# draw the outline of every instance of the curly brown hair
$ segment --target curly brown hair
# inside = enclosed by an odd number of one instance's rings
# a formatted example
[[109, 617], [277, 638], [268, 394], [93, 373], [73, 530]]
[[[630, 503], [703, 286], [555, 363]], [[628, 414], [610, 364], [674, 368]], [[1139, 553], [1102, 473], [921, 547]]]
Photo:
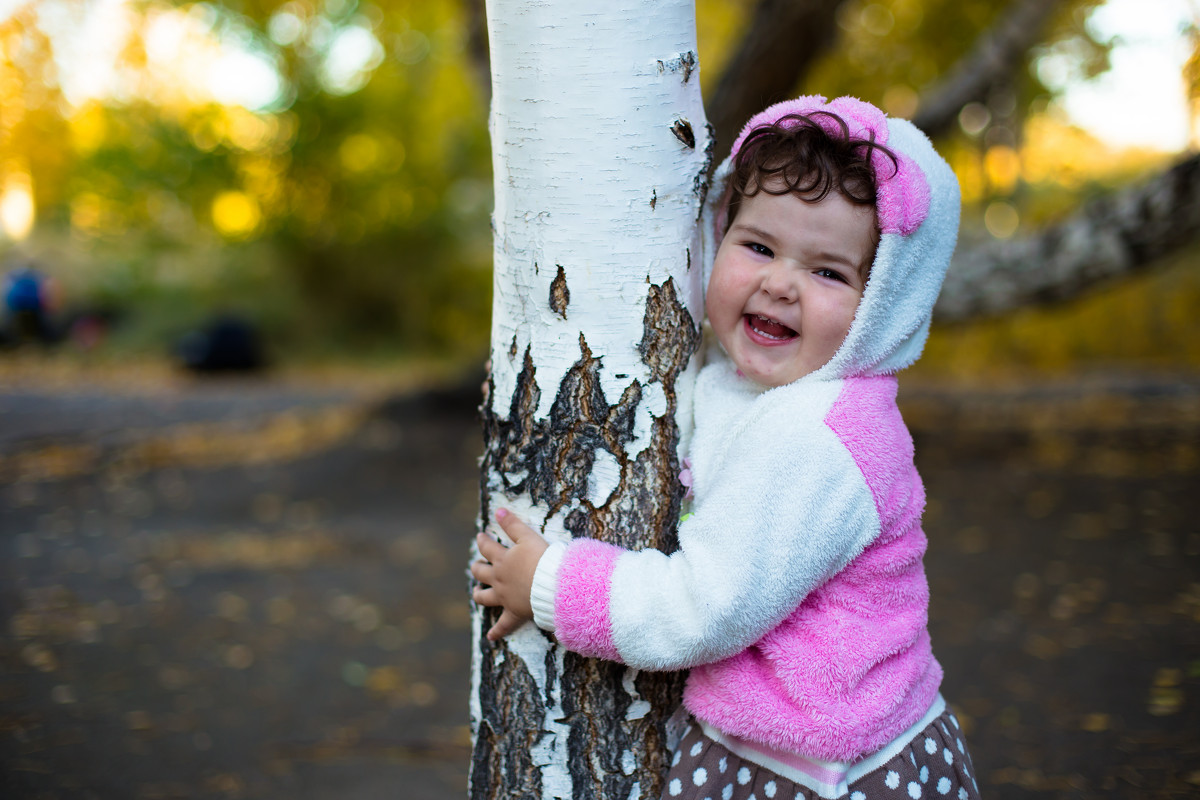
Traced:
[[[876, 177], [872, 162], [873, 152], [880, 151], [893, 163], [893, 175], [898, 168], [897, 156], [890, 149], [875, 141], [873, 132], [868, 139], [852, 137], [846, 122], [837, 114], [826, 111], [815, 111], [809, 114], [788, 114], [772, 124], [755, 128], [744, 140], [735, 158], [729, 185], [726, 228], [734, 221], [743, 199], [763, 191], [773, 195], [795, 193], [808, 202], [819, 202], [835, 190], [855, 204], [875, 206], [876, 200]], [[832, 120], [837, 130], [830, 134], [817, 118]]]

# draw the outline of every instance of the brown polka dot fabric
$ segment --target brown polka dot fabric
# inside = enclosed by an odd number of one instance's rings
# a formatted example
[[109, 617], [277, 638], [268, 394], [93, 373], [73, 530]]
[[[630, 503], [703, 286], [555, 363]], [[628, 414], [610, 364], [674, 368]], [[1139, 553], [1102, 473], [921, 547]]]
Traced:
[[734, 753], [705, 735], [700, 726], [693, 724], [680, 743], [667, 778], [662, 800], [838, 800], [845, 798], [852, 800], [981, 800], [971, 759], [961, 732], [951, 712], [947, 710], [937, 717], [911, 740], [902, 750], [881, 765], [854, 779], [839, 790], [826, 790], [822, 793], [801, 781], [795, 781]]

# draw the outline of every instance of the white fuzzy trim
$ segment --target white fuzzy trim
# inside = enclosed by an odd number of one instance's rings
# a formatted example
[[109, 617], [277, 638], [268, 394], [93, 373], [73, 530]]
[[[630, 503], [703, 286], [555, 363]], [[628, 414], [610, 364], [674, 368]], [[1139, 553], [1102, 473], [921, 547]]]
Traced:
[[555, 598], [558, 573], [568, 545], [563, 542], [555, 542], [550, 544], [539, 560], [532, 583], [530, 599], [535, 623], [544, 630], [551, 633], [555, 632]]
[[696, 499], [693, 515], [679, 526], [680, 549], [669, 556], [652, 549], [622, 555], [613, 569], [610, 611], [614, 644], [626, 663], [644, 669], [676, 669], [714, 661], [739, 652], [762, 637], [796, 608], [806, 595], [841, 569], [879, 534], [879, 521], [873, 498], [851, 455], [822, 420], [842, 389], [841, 381], [802, 381], [765, 392], [735, 375], [731, 364], [726, 360], [704, 367], [696, 391], [696, 433], [691, 452]]

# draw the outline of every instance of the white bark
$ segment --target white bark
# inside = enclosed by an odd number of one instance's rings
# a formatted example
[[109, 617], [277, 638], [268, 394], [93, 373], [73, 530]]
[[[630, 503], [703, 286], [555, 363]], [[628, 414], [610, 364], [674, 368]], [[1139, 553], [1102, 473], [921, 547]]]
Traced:
[[[493, 90], [491, 124], [494, 176], [494, 288], [490, 393], [484, 409], [487, 443], [483, 466], [483, 520], [501, 503], [523, 516], [550, 539], [607, 534], [630, 546], [670, 546], [678, 504], [674, 491], [677, 436], [672, 417], [692, 377], [686, 370], [702, 310], [699, 220], [711, 144], [699, 90], [693, 3], [688, 0], [618, 0], [601, 4], [579, 4], [564, 0], [488, 0]], [[608, 669], [565, 653], [531, 624], [494, 648], [481, 638], [488, 616], [476, 613], [471, 714], [476, 741], [472, 797], [604, 797], [652, 791], [646, 780], [662, 772], [659, 755], [630, 746], [606, 755], [579, 742], [583, 720], [602, 739], [608, 726], [634, 725], [643, 741], [651, 702], [640, 695], [643, 682], [631, 673], [598, 688], [590, 676]], [[621, 719], [594, 719], [596, 707], [619, 709]], [[596, 690], [614, 693], [610, 701], [589, 697]], [[649, 748], [665, 747], [651, 731]], [[513, 750], [528, 750], [528, 763]]]
[[[603, 343], [605, 390], [617, 397], [629, 382], [612, 376], [649, 377], [636, 346], [642, 335], [642, 314], [627, 309], [644, 306], [647, 281], [660, 285], [669, 278], [692, 289], [684, 295], [699, 301], [699, 271], [687, 269], [687, 247], [694, 247], [699, 198], [694, 184], [706, 157], [705, 119], [695, 70], [680, 63], [687, 57], [695, 65], [694, 14], [690, 1], [600, 3], [601, 9], [586, 10], [570, 3], [529, 0], [493, 0], [488, 5], [494, 93], [491, 118], [495, 196], [495, 272], [492, 334], [496, 393], [510, 396], [521, 359], [507, 357], [514, 335], [519, 353], [532, 344], [542, 386], [555, 385], [579, 356], [578, 334], [583, 332]], [[565, 318], [546, 303], [561, 265], [571, 295]], [[687, 148], [672, 130], [679, 120], [690, 124], [697, 146]], [[545, 416], [553, 399], [547, 395], [537, 412]]]

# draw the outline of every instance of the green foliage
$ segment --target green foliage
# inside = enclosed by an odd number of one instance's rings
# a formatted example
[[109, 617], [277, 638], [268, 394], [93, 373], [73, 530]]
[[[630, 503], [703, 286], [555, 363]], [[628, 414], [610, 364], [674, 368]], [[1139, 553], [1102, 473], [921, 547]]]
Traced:
[[[237, 307], [266, 325], [284, 346], [334, 341], [351, 348], [384, 342], [395, 350], [477, 356], [485, 350], [490, 302], [490, 159], [485, 106], [464, 53], [464, 10], [455, 2], [325, 2], [190, 4], [177, 10], [154, 2], [140, 5], [144, 19], [174, 13], [200, 25], [214, 42], [230, 42], [275, 64], [282, 78], [279, 96], [256, 111], [181, 96], [184, 90], [153, 86], [130, 99], [73, 109], [58, 101], [22, 111], [26, 128], [41, 114], [58, 123], [53, 136], [25, 135], [39, 193], [39, 234], [25, 249], [51, 239], [72, 243], [54, 259], [74, 297], [121, 310], [137, 331], [136, 341], [161, 339], [213, 311]], [[147, 35], [129, 45], [122, 66], [136, 73], [152, 73]], [[64, 154], [53, 175], [36, 149]], [[18, 72], [30, 90], [38, 69], [25, 62]], [[39, 64], [52, 64], [46, 37]], [[351, 42], [335, 59], [342, 35]], [[34, 19], [26, 19], [23, 30], [36, 30]]]
[[[0, 179], [31, 174], [38, 215], [34, 237], [22, 245], [0, 243], [0, 255], [43, 255], [75, 300], [120, 310], [127, 321], [123, 345], [141, 350], [159, 346], [216, 311], [235, 309], [259, 322], [281, 350], [374, 352], [479, 358], [485, 350], [490, 308], [490, 160], [480, 56], [468, 36], [483, 12], [482, 0], [252, 0], [172, 4], [164, 0], [142, 0], [131, 6], [146, 24], [126, 45], [118, 68], [130, 80], [102, 100], [71, 106], [60, 90], [54, 39], [41, 29], [34, 4], [23, 6], [0, 25]], [[941, 144], [958, 171], [976, 218], [995, 198], [1016, 205], [1026, 226], [1059, 218], [1084, 197], [1146, 167], [1135, 159], [1120, 174], [1094, 175], [1096, 155], [1067, 136], [1037, 155], [1049, 167], [1034, 176], [1028, 152], [1016, 178], [1004, 171], [1057, 86], [1044, 80], [1039, 59], [1062, 56], [1083, 76], [1105, 69], [1109, 49], [1085, 25], [1086, 14], [1101, 0], [1067, 0], [1008, 91], [989, 99], [990, 126], [976, 135], [961, 133]], [[860, 96], [904, 115], [922, 92], [948, 71], [1009, 5], [981, 0], [846, 0], [839, 8], [838, 42], [797, 90]], [[175, 15], [216, 45], [233, 46], [274, 66], [280, 90], [254, 110], [189, 93], [187, 74], [158, 75], [148, 22]], [[744, 0], [700, 0], [698, 25], [705, 86], [712, 87], [755, 5]], [[1020, 361], [1033, 351], [984, 343], [983, 338], [1021, 340], [1024, 335], [989, 321], [972, 336], [974, 350]], [[1127, 310], [1104, 313], [1163, 315], [1158, 293], [1116, 288], [1104, 295]], [[1077, 335], [1078, 341], [1096, 342], [1087, 314], [1039, 330], [1032, 338]], [[1193, 363], [1172, 340], [1141, 333], [1128, 341]], [[1178, 270], [1182, 298], [1196, 296]], [[1187, 75], [1194, 91], [1197, 71], [1194, 58]], [[1062, 349], [1082, 357], [1091, 345]], [[1009, 161], [992, 157], [1007, 146]]]
[[[978, 37], [1004, 15], [1011, 4], [979, 0], [845, 0], [838, 9], [840, 43], [804, 81], [802, 90], [832, 97], [849, 94], [886, 107], [892, 114], [911, 115], [920, 94], [949, 72], [971, 48]], [[1029, 68], [1018, 72], [1009, 97], [999, 98], [1019, 120], [1031, 103], [1052, 93], [1059, 87], [1048, 87], [1039, 77], [1035, 60], [1050, 51], [1067, 50], [1082, 73], [1092, 75], [1107, 69], [1109, 44], [1097, 41], [1084, 23], [1088, 12], [1103, 0], [1066, 0], [1041, 42], [1027, 57]]]
[[1051, 375], [1073, 370], [1124, 370], [1147, 369], [1192, 372], [1200, 370], [1200, 249], [1194, 247], [1167, 260], [1160, 268], [1142, 273], [1137, 277], [1098, 287], [1096, 291], [1062, 305], [1028, 308], [1008, 315], [952, 326], [935, 326], [922, 359], [910, 370], [914, 375], [988, 379], [1032, 372]]

